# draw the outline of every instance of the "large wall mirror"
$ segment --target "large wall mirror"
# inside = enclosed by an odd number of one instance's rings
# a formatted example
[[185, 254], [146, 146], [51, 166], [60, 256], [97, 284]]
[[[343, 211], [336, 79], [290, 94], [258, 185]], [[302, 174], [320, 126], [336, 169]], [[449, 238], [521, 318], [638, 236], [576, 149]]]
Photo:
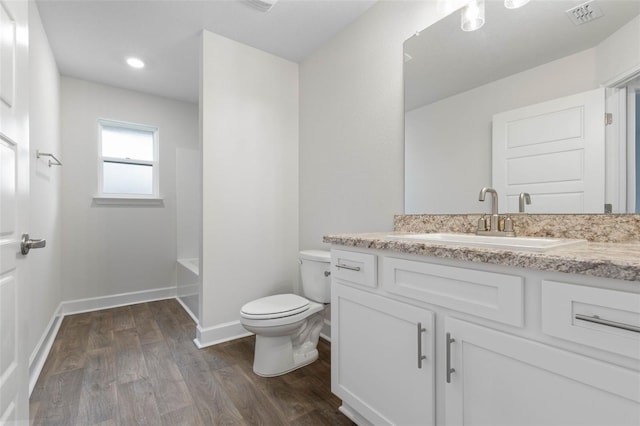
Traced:
[[[487, 212], [490, 207], [478, 201], [478, 193], [482, 187], [494, 185], [496, 171], [501, 167], [511, 173], [531, 169], [538, 175], [538, 182], [522, 180], [514, 188], [530, 193], [532, 202], [526, 210], [532, 213], [605, 213], [605, 205], [615, 213], [637, 212], [637, 196], [636, 185], [638, 143], [634, 109], [640, 97], [640, 77], [640, 0], [594, 0], [589, 7], [601, 12], [601, 16], [577, 26], [566, 12], [585, 1], [533, 0], [519, 9], [506, 9], [501, 0], [485, 0], [485, 25], [476, 31], [462, 32], [460, 11], [456, 11], [407, 40], [404, 45], [405, 111], [405, 214], [445, 214]], [[570, 181], [574, 179], [563, 162], [569, 156], [556, 156], [554, 161], [543, 162], [544, 155], [538, 155], [534, 163], [512, 162], [506, 167], [494, 158], [494, 115], [544, 104], [548, 102], [598, 90], [602, 92], [604, 109], [614, 113], [614, 124], [603, 127], [599, 138], [603, 151], [596, 156], [603, 164], [592, 174], [586, 160], [578, 160], [575, 167], [585, 172], [584, 180], [600, 186], [602, 194], [596, 206], [570, 206], [541, 195], [544, 178]], [[514, 212], [513, 195], [500, 194], [500, 212]], [[547, 121], [540, 119], [534, 129], [546, 129]], [[585, 121], [584, 115], [577, 115], [577, 121]]]

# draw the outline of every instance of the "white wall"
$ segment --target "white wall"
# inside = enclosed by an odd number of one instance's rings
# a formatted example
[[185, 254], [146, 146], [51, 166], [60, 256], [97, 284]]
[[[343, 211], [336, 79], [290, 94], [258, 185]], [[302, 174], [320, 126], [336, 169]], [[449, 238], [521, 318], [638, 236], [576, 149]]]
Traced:
[[36, 150], [54, 154], [63, 161], [60, 139], [59, 74], [45, 33], [35, 3], [29, 3], [29, 22], [30, 100], [29, 121], [31, 161], [30, 166], [30, 225], [29, 232], [32, 238], [43, 238], [47, 240], [45, 248], [32, 251], [28, 257], [30, 276], [29, 324], [28, 347], [30, 355], [30, 368], [37, 354], [33, 352], [38, 349], [39, 342], [46, 337], [50, 323], [62, 299], [61, 262], [61, 236], [62, 228], [61, 205], [61, 179], [62, 171], [60, 167], [48, 167], [48, 158], [35, 159]]
[[599, 83], [617, 83], [622, 79], [626, 79], [633, 73], [637, 74], [640, 70], [640, 15], [633, 19], [619, 30], [614, 33], [597, 46], [597, 61], [598, 65], [597, 72]]
[[275, 56], [205, 31], [203, 35], [200, 106], [202, 137], [203, 203], [203, 240], [201, 258], [201, 274], [202, 284], [200, 324], [198, 338], [203, 345], [244, 332], [238, 321], [241, 306], [252, 299], [276, 293], [292, 291], [297, 281], [298, 219], [298, 65]]
[[402, 44], [407, 38], [436, 21], [444, 13], [436, 10], [436, 2], [414, 1], [390, 2], [384, 1], [376, 4], [359, 19], [307, 58], [301, 63], [300, 85], [300, 248], [328, 248], [322, 242], [322, 236], [327, 233], [381, 231], [393, 229], [393, 214], [403, 214], [403, 181], [404, 177], [403, 136], [403, 91]]
[[[198, 116], [197, 105], [120, 89], [70, 78], [61, 77], [61, 131], [63, 147], [63, 237], [63, 301], [90, 298], [171, 287], [176, 285], [176, 196], [175, 153], [177, 148], [186, 147], [196, 148], [198, 141]], [[159, 126], [160, 193], [164, 198], [164, 206], [158, 207], [130, 206], [126, 207], [93, 205], [92, 197], [97, 194], [98, 118], [102, 118]]]
[[478, 202], [478, 193], [482, 187], [491, 186], [492, 178], [491, 160], [492, 144], [492, 116], [496, 113], [597, 88], [595, 49], [590, 49], [496, 81], [411, 111], [406, 114], [405, 158], [405, 205], [407, 214], [421, 213], [442, 214], [482, 212], [490, 212], [491, 204]]

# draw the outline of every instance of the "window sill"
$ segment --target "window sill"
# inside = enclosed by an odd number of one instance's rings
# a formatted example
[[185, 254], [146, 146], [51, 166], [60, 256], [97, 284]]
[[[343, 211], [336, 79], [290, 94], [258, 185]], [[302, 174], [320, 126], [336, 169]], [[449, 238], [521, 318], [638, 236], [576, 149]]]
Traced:
[[93, 197], [93, 203], [96, 205], [125, 206], [164, 206], [164, 199], [159, 196], [140, 196], [118, 195], [101, 195]]

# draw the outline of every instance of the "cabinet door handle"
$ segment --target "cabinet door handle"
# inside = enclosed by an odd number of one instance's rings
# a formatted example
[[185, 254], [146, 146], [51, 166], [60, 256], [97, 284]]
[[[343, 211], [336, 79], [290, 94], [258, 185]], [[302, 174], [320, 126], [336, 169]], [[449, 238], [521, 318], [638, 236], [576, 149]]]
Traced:
[[633, 332], [640, 333], [640, 327], [634, 325], [622, 323], [600, 318], [598, 315], [589, 316], [581, 314], [576, 314], [575, 319], [608, 326]]
[[455, 369], [451, 367], [451, 343], [455, 342], [455, 338], [451, 338], [451, 334], [450, 333], [446, 333], [446, 381], [447, 383], [451, 383], [451, 374], [455, 372]]
[[354, 266], [346, 265], [338, 263], [336, 266], [337, 268], [346, 269], [354, 271], [359, 271], [362, 269], [358, 266]]
[[418, 369], [422, 369], [422, 362], [425, 358], [426, 360], [426, 355], [422, 355], [422, 332], [426, 332], [426, 328], [423, 328], [421, 322], [418, 322], [417, 326], [417, 330], [418, 358]]

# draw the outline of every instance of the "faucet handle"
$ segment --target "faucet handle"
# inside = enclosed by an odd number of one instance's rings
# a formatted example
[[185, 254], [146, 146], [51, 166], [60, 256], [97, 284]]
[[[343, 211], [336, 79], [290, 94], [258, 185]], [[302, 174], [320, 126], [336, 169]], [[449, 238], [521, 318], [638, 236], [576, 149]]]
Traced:
[[485, 214], [482, 214], [481, 218], [478, 219], [477, 230], [478, 231], [487, 231], [487, 220], [485, 216]]
[[513, 221], [511, 217], [507, 215], [504, 221], [504, 232], [513, 232]]

